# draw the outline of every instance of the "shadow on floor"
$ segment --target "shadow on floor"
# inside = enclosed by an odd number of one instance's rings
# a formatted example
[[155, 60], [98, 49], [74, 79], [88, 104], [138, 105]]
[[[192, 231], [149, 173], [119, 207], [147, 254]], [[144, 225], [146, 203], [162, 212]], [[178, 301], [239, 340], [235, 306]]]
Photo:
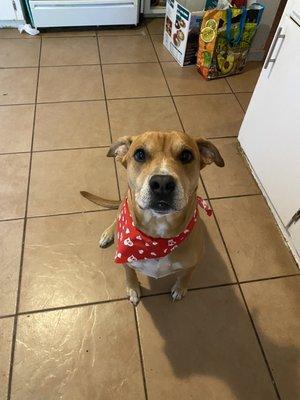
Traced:
[[[139, 319], [143, 317], [143, 322], [140, 327], [141, 331], [141, 343], [146, 340], [148, 344], [143, 350], [145, 358], [146, 380], [151, 385], [151, 377], [152, 371], [157, 369], [154, 380], [161, 379], [156, 385], [157, 399], [163, 399], [164, 389], [174, 391], [173, 399], [181, 398], [181, 391], [188, 393], [195, 390], [200, 393], [202, 400], [233, 398], [239, 400], [262, 400], [277, 399], [272, 383], [242, 298], [237, 286], [211, 288], [189, 292], [183, 301], [173, 304], [166, 295], [143, 298], [138, 309]], [[268, 354], [272, 354], [272, 359], [282, 363], [288, 366], [288, 370], [284, 372], [284, 376], [288, 378], [288, 382], [284, 382], [284, 389], [288, 388], [289, 395], [284, 399], [295, 399], [299, 393], [299, 385], [295, 365], [300, 356], [299, 351], [294, 346], [281, 346], [275, 343], [262, 332], [260, 338]], [[164, 350], [175, 377], [183, 380], [172, 387], [173, 377], [163, 377], [164, 371], [168, 371], [168, 367], [164, 366], [166, 362], [155, 343], [161, 340], [164, 344]], [[200, 377], [212, 377], [214, 382], [221, 381], [231, 390], [231, 396], [220, 392], [216, 393], [213, 382], [209, 390]], [[152, 337], [152, 345], [149, 346], [149, 334], [152, 324], [152, 320], [160, 338]], [[225, 270], [219, 272], [223, 274], [227, 271], [225, 263], [220, 258], [216, 264]], [[207, 245], [214, 246], [206, 230]], [[143, 294], [151, 294], [151, 290], [143, 288]], [[215, 260], [221, 257], [215, 248]], [[200, 378], [195, 382], [194, 377]], [[154, 359], [156, 353], [158, 361]], [[147, 347], [151, 348], [148, 353]]]

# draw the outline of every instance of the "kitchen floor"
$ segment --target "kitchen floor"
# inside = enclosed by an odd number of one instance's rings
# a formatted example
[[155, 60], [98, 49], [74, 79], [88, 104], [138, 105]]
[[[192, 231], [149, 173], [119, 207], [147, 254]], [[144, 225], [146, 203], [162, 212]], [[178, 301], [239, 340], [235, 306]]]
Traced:
[[[192, 66], [182, 70], [162, 46], [163, 20], [150, 20], [137, 29], [125, 30], [73, 31], [44, 33], [37, 37], [29, 37], [8, 29], [0, 30], [0, 274], [0, 399], [29, 400], [143, 400], [194, 400], [293, 400], [300, 398], [299, 373], [299, 271], [276, 226], [272, 216], [238, 149], [236, 137], [261, 68], [261, 63], [250, 63], [242, 75], [205, 82]], [[141, 133], [146, 130], [184, 130], [190, 134], [207, 136], [219, 148], [227, 166], [222, 169], [212, 166], [203, 171], [199, 192], [211, 202], [215, 215], [210, 218], [202, 214], [206, 226], [207, 250], [202, 266], [195, 273], [188, 296], [182, 302], [172, 303], [168, 294], [175, 277], [155, 281], [141, 277], [143, 297], [136, 309], [126, 300], [124, 270], [113, 262], [114, 249], [99, 250], [98, 245], [100, 234], [113, 219], [117, 212], [104, 210], [80, 197], [79, 190], [85, 190], [117, 200], [126, 190], [125, 172], [106, 156], [110, 143], [122, 135]]]

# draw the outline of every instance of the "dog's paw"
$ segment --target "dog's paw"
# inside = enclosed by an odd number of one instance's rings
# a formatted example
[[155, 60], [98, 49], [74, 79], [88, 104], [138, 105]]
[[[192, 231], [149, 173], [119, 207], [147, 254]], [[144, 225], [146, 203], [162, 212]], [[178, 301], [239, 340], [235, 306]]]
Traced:
[[106, 231], [104, 231], [101, 236], [99, 242], [99, 247], [102, 248], [106, 248], [113, 244], [114, 240], [114, 235]]
[[187, 288], [181, 288], [177, 281], [172, 288], [171, 291], [171, 298], [173, 301], [177, 301], [181, 300], [185, 296], [187, 292]]
[[139, 287], [138, 287], [134, 289], [132, 288], [127, 288], [127, 294], [131, 303], [135, 306], [139, 303], [141, 294], [140, 289]]

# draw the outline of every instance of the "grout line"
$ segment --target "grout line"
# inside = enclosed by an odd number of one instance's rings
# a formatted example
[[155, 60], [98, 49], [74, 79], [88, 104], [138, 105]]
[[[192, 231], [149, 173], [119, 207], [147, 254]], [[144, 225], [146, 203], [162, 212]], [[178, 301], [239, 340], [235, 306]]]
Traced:
[[39, 68], [38, 65], [34, 65], [36, 66], [0, 66], [0, 70], [13, 69], [37, 69]]
[[[102, 81], [104, 97], [105, 104], [107, 117], [109, 130], [110, 140], [112, 144], [113, 140], [111, 129], [111, 124], [108, 106], [107, 94], [106, 93], [105, 81], [104, 77], [103, 68], [101, 60], [101, 55], [99, 41], [98, 36], [97, 39], [97, 44], [100, 66]], [[117, 170], [116, 161], [114, 157], [113, 159], [117, 188], [119, 200], [121, 200], [120, 188], [119, 183]]]
[[51, 152], [68, 151], [84, 150], [97, 149], [104, 149], [109, 148], [109, 145], [101, 145], [97, 146], [79, 147], [63, 148], [53, 149], [35, 150], [32, 151], [33, 154], [38, 153], [43, 153], [47, 152], [47, 153]]
[[271, 277], [265, 278], [261, 278], [250, 280], [244, 280], [240, 281], [240, 284], [245, 284], [261, 282], [272, 280], [282, 279], [286, 278], [295, 277], [300, 277], [300, 271], [297, 273], [296, 273], [285, 275]]
[[[282, 400], [281, 399], [277, 386], [275, 379], [270, 366], [264, 349], [258, 333], [253, 319], [247, 303], [241, 286], [241, 282], [239, 280], [238, 275], [234, 267], [233, 262], [231, 257], [223, 235], [217, 218], [214, 210], [213, 212], [213, 217], [217, 226], [219, 233], [225, 249], [233, 271], [239, 290], [241, 296], [247, 313], [255, 335], [269, 374], [275, 392], [278, 400]], [[213, 209], [206, 187], [203, 180], [202, 176], [200, 175], [201, 180], [209, 202], [212, 208]]]
[[128, 301], [128, 297], [121, 297], [123, 298], [110, 299], [106, 300], [94, 301], [95, 302], [82, 303], [73, 305], [59, 306], [50, 308], [25, 311], [20, 312], [17, 314], [18, 316], [36, 314], [40, 313], [56, 311], [63, 310], [74, 309], [78, 308], [104, 304], [111, 303], [115, 302]]
[[[84, 210], [80, 211], [66, 212], [54, 214], [29, 215], [27, 215], [27, 219], [47, 218], [50, 217], [66, 216], [73, 215], [85, 214], [99, 212], [104, 212], [115, 211], [111, 209], [101, 208], [100, 209], [92, 210]], [[204, 197], [210, 201], [213, 200], [213, 201], [217, 200], [228, 199], [244, 197], [258, 196], [262, 196], [261, 192], [256, 194], [252, 194], [238, 195], [219, 197], [211, 197], [209, 200], [208, 197]], [[23, 217], [19, 217], [17, 218], [0, 219], [0, 223], [2, 222], [6, 222], [10, 221], [21, 220], [25, 218]], [[202, 180], [202, 184], [204, 187], [204, 184]]]
[[0, 320], [3, 319], [11, 318], [16, 316], [16, 314], [5, 314], [1, 316], [0, 315]]
[[88, 64], [66, 64], [48, 65], [41, 65], [40, 67], [41, 69], [46, 68], [60, 68], [67, 67], [65, 68], [78, 67], [87, 67], [100, 66], [100, 63], [92, 63]]
[[141, 341], [139, 329], [138, 319], [137, 312], [137, 307], [133, 306], [132, 305], [133, 309], [135, 322], [137, 338], [138, 342], [139, 353], [140, 359], [141, 368], [143, 383], [145, 398], [145, 400], [148, 400], [148, 396], [145, 371], [143, 356]]
[[7, 396], [7, 400], [10, 400], [11, 396], [12, 386], [12, 381], [14, 361], [15, 354], [16, 340], [18, 320], [18, 314], [20, 303], [20, 298], [22, 277], [22, 273], [23, 265], [26, 234], [27, 219], [29, 196], [30, 184], [32, 161], [32, 154], [34, 139], [34, 135], [36, 115], [37, 104], [38, 90], [40, 70], [40, 66], [42, 47], [42, 38], [40, 42], [39, 56], [37, 74], [34, 112], [33, 119], [32, 132], [29, 165], [28, 177], [27, 186], [26, 201], [24, 218], [23, 231], [22, 244], [20, 261], [18, 282], [16, 302], [16, 316], [14, 317], [14, 321], [12, 341], [10, 363], [8, 383]]
[[166, 77], [162, 64], [159, 58], [158, 53], [154, 45], [153, 39], [148, 29], [148, 27], [146, 24], [146, 28], [149, 34], [150, 39], [155, 53], [163, 76], [167, 87], [171, 98], [176, 112], [183, 131], [185, 132], [183, 123], [180, 115], [177, 108], [174, 98], [167, 80]]
[[[262, 196], [262, 193], [252, 193], [250, 194], [233, 195], [228, 196], [212, 197], [209, 198], [209, 200], [216, 200], [229, 199], [236, 198], [247, 197], [258, 196]], [[202, 183], [203, 185], [203, 182]]]
[[[235, 91], [232, 88], [230, 84], [230, 83], [226, 77], [225, 78], [225, 79], [231, 91], [242, 110], [245, 116], [246, 111], [240, 102], [237, 96]], [[252, 92], [251, 92], [249, 93], [254, 93]]]
[[[233, 94], [234, 93], [225, 93], [222, 92], [218, 93], [208, 93], [190, 94], [172, 95], [171, 93], [168, 95], [146, 96], [130, 97], [125, 97], [107, 98], [107, 101], [130, 100], [143, 99], [150, 99], [176, 97], [174, 98], [182, 97], [209, 96], [213, 96]], [[85, 102], [102, 101], [106, 100], [103, 98], [96, 99], [86, 99], [72, 100], [50, 101], [38, 101], [37, 105], [50, 104], [70, 103]], [[18, 103], [0, 104], [0, 107], [19, 106], [31, 105], [35, 105], [35, 103], [30, 102], [26, 103]], [[237, 134], [232, 136], [216, 137], [211, 138], [216, 138], [237, 137]], [[240, 92], [243, 93], [253, 93], [251, 92]], [[100, 64], [96, 64], [100, 66]]]
[[92, 213], [103, 212], [115, 211], [117, 210], [108, 209], [102, 208], [104, 209], [91, 210], [79, 211], [62, 213], [54, 214], [45, 214], [39, 215], [27, 216], [27, 219], [32, 219], [43, 218], [54, 217], [63, 216], [76, 215]]
[[[17, 314], [8, 314], [0, 316], [0, 319], [5, 319], [15, 317], [16, 315], [20, 316], [54, 311], [84, 307], [103, 304], [116, 302], [123, 301], [129, 301], [127, 297], [121, 297], [112, 299], [95, 301], [96, 302], [81, 303], [63, 306], [59, 306], [50, 308], [32, 310], [22, 311]], [[300, 279], [300, 272], [298, 273], [271, 277], [261, 278], [249, 280], [240, 281], [239, 284], [247, 284], [263, 282], [273, 280], [284, 279], [293, 277], [297, 278], [298, 276]], [[199, 287], [188, 288], [188, 291], [199, 291], [231, 286], [238, 286], [238, 281], [226, 283]], [[144, 294], [141, 295], [141, 299], [152, 297], [161, 296], [170, 294], [170, 291], [163, 291], [163, 292]]]
[[145, 64], [158, 64], [158, 61], [135, 61], [131, 62], [101, 62], [101, 65], [105, 66], [109, 65], [108, 66], [114, 65], [112, 66], [127, 65]]
[[12, 155], [25, 154], [30, 154], [30, 150], [26, 151], [22, 151], [10, 152], [5, 153], [7, 152], [2, 153], [1, 151], [0, 156]]
[[[36, 150], [32, 150], [33, 155], [34, 154], [37, 153], [50, 152], [61, 151], [76, 150], [95, 149], [109, 148], [109, 145], [98, 145], [100, 146], [95, 146], [79, 147], [59, 148], [50, 149]], [[12, 152], [4, 153], [0, 153], [0, 156], [10, 155], [25, 154], [29, 154], [31, 153], [30, 150], [28, 151]]]
[[25, 218], [23, 217], [19, 217], [15, 218], [10, 218], [4, 219], [0, 219], [0, 223], [3, 222], [15, 221], [22, 220]]

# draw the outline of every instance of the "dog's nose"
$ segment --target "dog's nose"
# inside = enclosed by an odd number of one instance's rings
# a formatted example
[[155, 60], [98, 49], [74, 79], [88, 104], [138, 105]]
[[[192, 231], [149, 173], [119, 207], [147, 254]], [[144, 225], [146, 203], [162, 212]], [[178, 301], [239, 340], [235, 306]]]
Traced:
[[153, 175], [150, 180], [149, 183], [150, 188], [153, 193], [157, 195], [168, 195], [174, 192], [176, 185], [175, 181], [173, 177], [169, 175]]

